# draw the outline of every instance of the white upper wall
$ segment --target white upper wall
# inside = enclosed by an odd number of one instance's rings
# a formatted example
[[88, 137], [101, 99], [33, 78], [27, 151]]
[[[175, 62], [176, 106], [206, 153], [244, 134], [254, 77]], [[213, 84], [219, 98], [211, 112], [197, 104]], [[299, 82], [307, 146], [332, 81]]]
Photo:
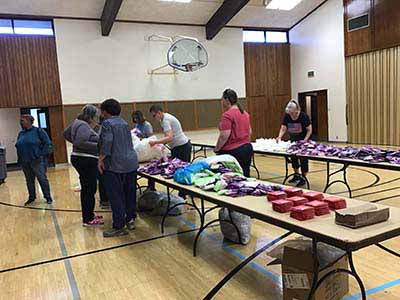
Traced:
[[[228, 87], [235, 89], [240, 97], [245, 97], [244, 55], [241, 29], [223, 29], [213, 41], [205, 41], [205, 31], [203, 27], [120, 23], [115, 23], [109, 38], [101, 36], [99, 21], [80, 21], [55, 19], [55, 25], [57, 49], [63, 104], [82, 103], [96, 103], [110, 97], [116, 98], [122, 102], [156, 100], [216, 99], [221, 97], [223, 90]], [[160, 34], [166, 36], [173, 36], [182, 35], [198, 38], [208, 51], [209, 57], [209, 64], [206, 68], [190, 74], [180, 73], [175, 76], [168, 75], [152, 76], [147, 73], [148, 69], [157, 67], [165, 63], [168, 44], [162, 43], [145, 41], [144, 37], [153, 34]]]
[[[346, 110], [345, 55], [344, 57], [343, 1], [339, 0], [330, 0], [317, 10], [293, 29], [289, 32], [291, 47], [291, 65], [292, 97], [297, 99], [298, 93], [309, 91], [327, 89], [328, 95], [329, 141], [347, 141]], [[315, 77], [307, 78], [307, 71], [315, 71]]]

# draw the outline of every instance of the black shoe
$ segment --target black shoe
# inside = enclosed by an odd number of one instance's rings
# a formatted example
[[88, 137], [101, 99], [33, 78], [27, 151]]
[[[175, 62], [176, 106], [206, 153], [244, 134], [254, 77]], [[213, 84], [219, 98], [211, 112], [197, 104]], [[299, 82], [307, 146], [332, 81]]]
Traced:
[[25, 206], [27, 206], [31, 204], [36, 200], [34, 199], [27, 199], [29, 200], [25, 202], [24, 205]]
[[298, 182], [301, 177], [297, 174], [295, 174], [292, 178], [292, 179], [287, 182], [289, 183], [294, 183]]
[[46, 200], [47, 204], [52, 204], [53, 200], [51, 198], [47, 198]]
[[305, 179], [304, 178], [300, 178], [296, 185], [296, 187], [301, 187], [305, 185], [306, 183]]
[[129, 231], [135, 230], [136, 226], [135, 225], [135, 221], [133, 218], [131, 221], [127, 222], [126, 226]]

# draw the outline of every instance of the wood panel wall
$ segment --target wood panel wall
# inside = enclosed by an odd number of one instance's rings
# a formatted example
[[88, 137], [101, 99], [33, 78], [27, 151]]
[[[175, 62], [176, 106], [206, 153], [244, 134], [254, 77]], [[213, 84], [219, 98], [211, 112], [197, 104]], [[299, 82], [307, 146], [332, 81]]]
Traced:
[[15, 107], [44, 107], [61, 105], [61, 93], [55, 41], [55, 37], [41, 36], [28, 36], [0, 35], [0, 107], [6, 108]]
[[[388, 48], [400, 45], [400, 0], [344, 0], [345, 46], [345, 52], [346, 56], [355, 55], [375, 50]], [[370, 16], [370, 25], [369, 27], [349, 32], [347, 30], [347, 20], [364, 14], [369, 12]]]
[[291, 93], [290, 60], [290, 44], [261, 44], [245, 43], [244, 47], [245, 61], [246, 83], [247, 107], [250, 114], [253, 133], [253, 139], [261, 137], [274, 137], [278, 135], [279, 130], [284, 113], [284, 108], [290, 97]]
[[400, 47], [393, 47], [395, 48], [384, 49], [346, 58], [346, 83], [348, 110], [348, 130], [349, 142], [356, 143], [394, 145], [400, 145], [400, 51]]
[[66, 163], [68, 160], [67, 155], [67, 151], [65, 141], [63, 134], [65, 126], [64, 122], [63, 107], [61, 106], [49, 106], [50, 129], [51, 137], [54, 147], [54, 160], [56, 164], [62, 163]]
[[[222, 113], [221, 101], [218, 99], [207, 99], [205, 100], [185, 100], [167, 101], [141, 102], [121, 103], [121, 115], [133, 128], [133, 123], [131, 119], [131, 115], [134, 110], [141, 110], [144, 114], [146, 118], [152, 125], [155, 132], [162, 132], [159, 122], [153, 119], [149, 111], [151, 106], [155, 104], [161, 105], [164, 111], [168, 112], [176, 116], [180, 121], [184, 131], [207, 129], [217, 127]], [[70, 105], [64, 105], [63, 107], [65, 123], [67, 125], [73, 121], [79, 113], [85, 104], [74, 104]], [[245, 109], [247, 106], [246, 99], [239, 99], [241, 104]], [[100, 106], [100, 103], [93, 105]]]

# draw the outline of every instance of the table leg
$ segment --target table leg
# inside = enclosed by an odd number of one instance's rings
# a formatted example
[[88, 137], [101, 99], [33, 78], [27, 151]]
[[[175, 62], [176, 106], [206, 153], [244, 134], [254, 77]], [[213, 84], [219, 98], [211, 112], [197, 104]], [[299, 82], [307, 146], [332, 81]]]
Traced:
[[[330, 166], [328, 161], [327, 163], [327, 176], [326, 185], [323, 192], [325, 193], [328, 189], [328, 188], [337, 183], [341, 183], [345, 185], [347, 188], [349, 195], [350, 198], [352, 198], [352, 191], [347, 179], [347, 169], [349, 166], [349, 164], [345, 163], [344, 163], [342, 168], [331, 173], [330, 170]], [[333, 176], [340, 173], [342, 173], [343, 177], [343, 179], [340, 179], [332, 181], [329, 179]]]
[[366, 291], [363, 283], [361, 279], [357, 273], [355, 268], [354, 265], [352, 254], [352, 252], [347, 252], [348, 257], [349, 261], [350, 270], [341, 268], [335, 269], [329, 272], [323, 276], [311, 290], [309, 295], [308, 300], [311, 300], [317, 290], [324, 281], [329, 277], [335, 274], [342, 273], [346, 273], [354, 277], [356, 280], [359, 286], [361, 292], [362, 298], [362, 300], [366, 300]]
[[168, 216], [170, 204], [171, 199], [170, 198], [170, 189], [171, 188], [167, 187], [167, 209], [163, 217], [161, 224], [161, 233], [164, 234], [164, 225], [166, 217]]
[[255, 155], [253, 152], [252, 159], [252, 163], [251, 167], [254, 168], [257, 174], [257, 179], [260, 179], [260, 173], [256, 165], [255, 159]]

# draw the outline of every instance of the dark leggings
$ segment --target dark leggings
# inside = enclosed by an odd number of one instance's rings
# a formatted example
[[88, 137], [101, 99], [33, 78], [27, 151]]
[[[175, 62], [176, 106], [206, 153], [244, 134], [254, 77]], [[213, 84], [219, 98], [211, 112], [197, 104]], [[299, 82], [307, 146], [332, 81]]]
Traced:
[[303, 174], [308, 173], [309, 171], [308, 159], [299, 158], [292, 156], [291, 159], [293, 169], [297, 169], [301, 168], [302, 175]]
[[243, 172], [244, 176], [249, 177], [250, 177], [250, 170], [251, 162], [253, 155], [253, 148], [251, 144], [250, 143], [241, 146], [235, 149], [225, 151], [223, 150], [218, 153], [219, 154], [228, 154], [236, 158], [243, 170]]

